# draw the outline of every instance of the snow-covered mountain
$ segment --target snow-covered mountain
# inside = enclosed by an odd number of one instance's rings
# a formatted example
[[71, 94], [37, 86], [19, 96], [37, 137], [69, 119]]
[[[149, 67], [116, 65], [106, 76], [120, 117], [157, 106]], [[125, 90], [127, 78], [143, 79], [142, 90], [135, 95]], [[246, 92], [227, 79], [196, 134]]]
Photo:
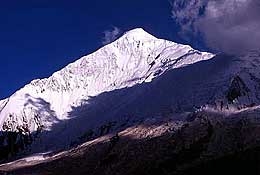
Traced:
[[1, 141], [2, 147], [10, 143], [6, 133], [14, 133], [13, 148], [19, 150], [15, 145], [22, 145], [23, 150], [29, 143], [31, 152], [44, 151], [67, 148], [72, 145], [76, 144], [81, 140], [88, 140], [128, 126], [132, 123], [139, 123], [148, 118], [165, 117], [186, 112], [191, 112], [200, 108], [210, 108], [228, 113], [240, 110], [250, 106], [254, 106], [259, 103], [260, 75], [257, 70], [260, 64], [260, 56], [258, 52], [253, 52], [247, 55], [239, 57], [220, 55], [197, 51], [187, 45], [183, 45], [155, 37], [139, 28], [125, 33], [122, 37], [91, 54], [83, 57], [65, 67], [48, 78], [34, 80], [8, 98], [0, 101], [0, 119]]

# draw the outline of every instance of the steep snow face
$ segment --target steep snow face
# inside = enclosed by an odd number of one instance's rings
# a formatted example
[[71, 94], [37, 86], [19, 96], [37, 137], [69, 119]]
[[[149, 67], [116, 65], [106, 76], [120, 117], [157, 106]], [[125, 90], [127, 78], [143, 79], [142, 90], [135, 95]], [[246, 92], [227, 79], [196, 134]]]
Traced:
[[[60, 123], [64, 123], [55, 134], [63, 134], [67, 137], [69, 131], [64, 130], [72, 118], [80, 117], [77, 115], [85, 115], [82, 113], [76, 113], [70, 112], [82, 106], [88, 106], [89, 101], [94, 97], [106, 92], [110, 92], [121, 89], [133, 87], [135, 85], [148, 83], [153, 81], [154, 79], [171, 70], [193, 64], [200, 61], [211, 59], [214, 55], [210, 53], [196, 51], [187, 45], [183, 45], [162, 39], [159, 39], [149, 34], [142, 29], [138, 28], [125, 33], [121, 38], [89, 55], [83, 57], [65, 67], [48, 78], [34, 80], [23, 88], [19, 90], [7, 99], [0, 101], [0, 130], [27, 133], [36, 132], [40, 130], [51, 131], [54, 125]], [[102, 121], [104, 116], [96, 115], [92, 113], [93, 120], [87, 118], [80, 121], [86, 123], [86, 129], [91, 126], [95, 118], [97, 123], [97, 121]], [[74, 129], [75, 133], [68, 140], [72, 140], [74, 136], [78, 135], [76, 131], [79, 123], [75, 123]], [[124, 101], [115, 101], [112, 103], [119, 103], [119, 107]], [[129, 100], [136, 94], [128, 94]], [[83, 125], [78, 131], [83, 133]], [[58, 138], [61, 140], [67, 140], [63, 138]]]

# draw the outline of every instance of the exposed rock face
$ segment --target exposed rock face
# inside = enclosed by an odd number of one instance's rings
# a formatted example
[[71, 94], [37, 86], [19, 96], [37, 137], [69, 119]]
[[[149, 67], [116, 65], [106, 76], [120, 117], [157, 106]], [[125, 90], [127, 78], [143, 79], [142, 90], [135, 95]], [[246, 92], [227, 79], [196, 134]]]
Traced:
[[227, 96], [226, 96], [229, 102], [231, 103], [236, 99], [237, 99], [242, 96], [248, 96], [249, 99], [249, 94], [250, 90], [249, 89], [243, 81], [239, 76], [235, 76], [232, 81], [228, 91]]

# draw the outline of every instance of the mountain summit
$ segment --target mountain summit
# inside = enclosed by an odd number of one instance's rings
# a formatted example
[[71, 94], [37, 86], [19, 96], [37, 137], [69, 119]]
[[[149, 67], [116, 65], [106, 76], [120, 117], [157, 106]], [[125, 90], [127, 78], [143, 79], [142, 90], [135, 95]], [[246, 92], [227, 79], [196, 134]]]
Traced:
[[156, 39], [156, 37], [155, 37], [144, 30], [145, 29], [140, 28], [136, 28], [136, 29], [131, 30], [125, 33], [123, 37], [121, 38], [132, 38], [142, 40]]

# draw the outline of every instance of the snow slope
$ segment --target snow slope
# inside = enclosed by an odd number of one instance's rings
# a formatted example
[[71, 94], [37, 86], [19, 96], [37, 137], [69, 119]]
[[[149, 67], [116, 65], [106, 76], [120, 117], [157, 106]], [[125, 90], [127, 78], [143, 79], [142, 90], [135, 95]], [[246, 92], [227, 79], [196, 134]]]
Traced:
[[[138, 28], [125, 33], [121, 38], [89, 55], [83, 57], [65, 67], [48, 78], [34, 80], [8, 98], [0, 101], [0, 130], [5, 131], [18, 132], [24, 135], [38, 134], [32, 146], [32, 151], [45, 151], [66, 148], [80, 138], [86, 139], [86, 133], [94, 131], [95, 137], [105, 134], [104, 130], [116, 126], [118, 130], [121, 125], [138, 122], [147, 117], [166, 116], [175, 113], [191, 111], [204, 105], [220, 109], [222, 105], [229, 106], [228, 110], [254, 103], [258, 103], [258, 80], [257, 67], [260, 63], [258, 53], [254, 53], [254, 58], [248, 63], [248, 59], [253, 53], [240, 58], [222, 56], [216, 56], [212, 54], [195, 50], [188, 46], [157, 38]], [[227, 98], [227, 92], [230, 92], [229, 98]]]
[[[0, 124], [2, 130], [9, 131], [18, 132], [18, 128], [24, 132], [34, 132], [40, 129], [51, 132], [53, 125], [69, 120], [68, 113], [76, 107], [86, 105], [91, 97], [95, 97], [102, 93], [133, 86], [138, 84], [152, 81], [156, 76], [162, 75], [167, 70], [180, 67], [200, 61], [212, 58], [214, 55], [208, 53], [196, 51], [189, 46], [183, 45], [157, 38], [149, 34], [142, 29], [138, 28], [125, 33], [121, 38], [89, 55], [83, 57], [59, 71], [54, 73], [51, 77], [43, 79], [34, 80], [7, 99], [0, 101]], [[103, 116], [92, 116], [102, 121]]]

